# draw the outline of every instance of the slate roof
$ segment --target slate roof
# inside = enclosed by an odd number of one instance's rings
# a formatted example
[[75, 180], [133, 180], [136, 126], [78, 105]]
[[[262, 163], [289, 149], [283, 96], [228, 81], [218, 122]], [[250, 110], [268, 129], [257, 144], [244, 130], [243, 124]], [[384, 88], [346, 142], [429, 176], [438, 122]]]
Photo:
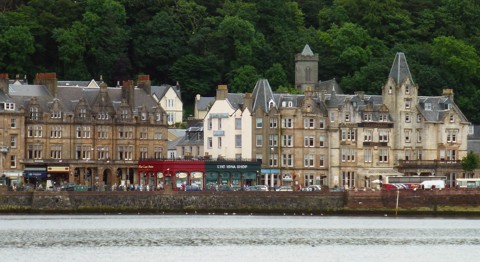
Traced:
[[[73, 86], [58, 86], [56, 97], [52, 95], [46, 85], [9, 85], [9, 95], [15, 100], [17, 104], [27, 107], [30, 102], [32, 97], [35, 97], [42, 112], [49, 112], [53, 102], [57, 97], [62, 109], [67, 112], [74, 112], [76, 107], [81, 99], [85, 99], [89, 106], [92, 108], [101, 89], [97, 88], [89, 88]], [[152, 109], [160, 107], [151, 95], [145, 93], [143, 89], [135, 88], [134, 91], [134, 102], [132, 106], [133, 113], [136, 114], [144, 105], [148, 111], [152, 113]], [[122, 92], [121, 88], [114, 87], [110, 87], [106, 89], [112, 105], [117, 111], [122, 101]]]
[[401, 52], [397, 52], [393, 64], [390, 71], [389, 77], [393, 78], [397, 84], [399, 84], [408, 78], [414, 83], [413, 80], [412, 76], [410, 72], [409, 67], [406, 60], [405, 54]]
[[327, 93], [328, 94], [334, 92], [337, 94], [343, 94], [343, 91], [337, 82], [335, 78], [330, 80], [324, 81], [319, 81], [318, 87], [315, 87], [315, 91], [317, 92], [322, 91]]
[[269, 110], [269, 102], [271, 101], [275, 101], [274, 97], [273, 92], [267, 79], [261, 79], [259, 80], [258, 80], [252, 93], [253, 103], [253, 111], [255, 111], [259, 109], [263, 110], [264, 112], [268, 112]]
[[307, 43], [304, 47], [303, 52], [302, 50], [301, 55], [306, 56], [314, 56], [314, 54], [309, 45]]
[[151, 92], [152, 96], [154, 94], [160, 99], [165, 96], [165, 95], [169, 88], [173, 88], [172, 89], [177, 95], [181, 100], [181, 93], [179, 89], [175, 86], [164, 84], [165, 85], [155, 86], [151, 86]]
[[215, 97], [200, 97], [200, 99], [198, 100], [196, 100], [196, 106], [197, 110], [204, 111], [206, 111], [208, 107], [212, 105], [215, 101]]
[[467, 137], [467, 149], [468, 151], [472, 151], [475, 153], [480, 154], [480, 125], [474, 125], [473, 128], [473, 134], [469, 134]]

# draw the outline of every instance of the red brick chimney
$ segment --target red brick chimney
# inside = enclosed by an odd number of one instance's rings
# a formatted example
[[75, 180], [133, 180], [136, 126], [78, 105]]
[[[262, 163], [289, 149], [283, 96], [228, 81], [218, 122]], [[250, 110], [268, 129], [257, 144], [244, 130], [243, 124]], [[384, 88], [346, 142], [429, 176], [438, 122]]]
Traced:
[[150, 95], [151, 93], [151, 83], [149, 75], [139, 75], [138, 78], [137, 84], [138, 88], [143, 89], [146, 93]]
[[9, 77], [7, 73], [0, 73], [0, 87], [2, 91], [6, 94], [8, 94], [9, 90]]
[[34, 84], [37, 85], [43, 85], [47, 86], [47, 87], [53, 96], [56, 96], [57, 92], [57, 82], [56, 73], [37, 73], [34, 80]]

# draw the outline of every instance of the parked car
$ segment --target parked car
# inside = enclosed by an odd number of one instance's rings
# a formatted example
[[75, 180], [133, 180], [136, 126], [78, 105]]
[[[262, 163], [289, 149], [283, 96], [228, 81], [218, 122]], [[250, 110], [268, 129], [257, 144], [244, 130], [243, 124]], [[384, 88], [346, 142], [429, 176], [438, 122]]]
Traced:
[[292, 187], [290, 186], [283, 186], [279, 187], [276, 191], [293, 191]]
[[307, 187], [307, 191], [318, 192], [322, 191], [321, 190], [321, 187], [318, 185], [311, 185]]
[[239, 185], [233, 185], [230, 187], [231, 191], [241, 191], [242, 189], [243, 188]]
[[185, 187], [185, 191], [201, 191], [201, 188], [197, 185], [193, 184], [191, 185], [186, 185]]
[[232, 191], [230, 187], [227, 185], [219, 185], [218, 187], [218, 191]]
[[269, 191], [269, 190], [268, 186], [264, 185], [257, 185], [255, 186], [257, 189], [257, 191]]

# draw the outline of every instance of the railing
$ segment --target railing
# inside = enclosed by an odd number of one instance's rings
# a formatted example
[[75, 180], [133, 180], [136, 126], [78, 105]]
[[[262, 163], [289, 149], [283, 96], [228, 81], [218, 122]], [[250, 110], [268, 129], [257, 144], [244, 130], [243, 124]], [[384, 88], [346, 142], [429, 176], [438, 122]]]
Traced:
[[433, 168], [431, 169], [438, 168], [462, 168], [461, 164], [461, 160], [399, 160], [399, 168]]

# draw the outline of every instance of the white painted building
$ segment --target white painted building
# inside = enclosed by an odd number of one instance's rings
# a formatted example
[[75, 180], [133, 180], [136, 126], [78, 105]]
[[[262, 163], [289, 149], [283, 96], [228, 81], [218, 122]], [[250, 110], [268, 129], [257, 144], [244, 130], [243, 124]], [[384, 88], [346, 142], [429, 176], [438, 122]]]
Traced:
[[204, 119], [204, 149], [205, 155], [214, 159], [220, 158], [233, 159], [251, 159], [252, 149], [252, 127], [251, 112], [248, 106], [244, 104], [244, 99], [250, 94], [228, 94], [227, 85], [219, 85], [217, 91], [216, 99]]

